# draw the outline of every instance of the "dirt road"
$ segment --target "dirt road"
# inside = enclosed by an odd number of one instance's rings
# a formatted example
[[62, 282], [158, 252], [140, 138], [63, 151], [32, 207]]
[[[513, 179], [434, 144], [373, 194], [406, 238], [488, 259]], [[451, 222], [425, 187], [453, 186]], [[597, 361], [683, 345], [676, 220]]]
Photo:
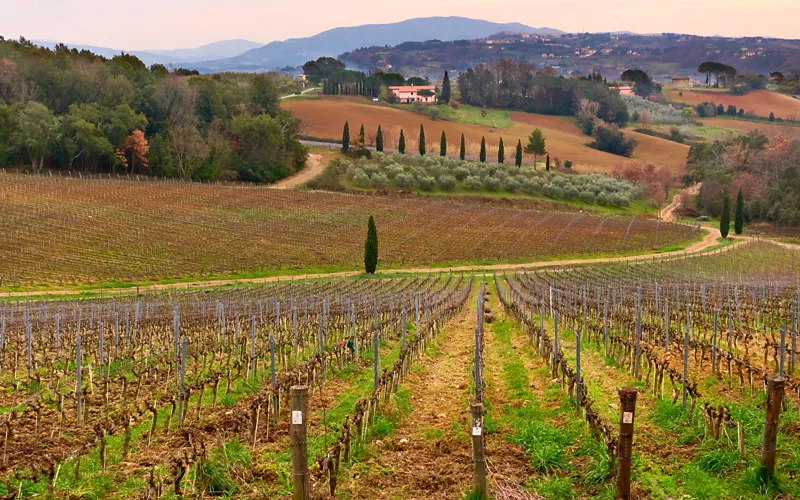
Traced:
[[696, 184], [685, 189], [674, 196], [672, 202], [662, 210], [660, 216], [666, 222], [674, 222], [676, 219], [675, 211], [681, 206], [681, 197], [683, 192], [686, 192], [693, 196], [698, 194], [702, 184]]
[[308, 157], [305, 168], [296, 174], [269, 186], [270, 188], [279, 189], [292, 189], [303, 185], [318, 176], [324, 171], [325, 167], [322, 155], [315, 153], [311, 153]]

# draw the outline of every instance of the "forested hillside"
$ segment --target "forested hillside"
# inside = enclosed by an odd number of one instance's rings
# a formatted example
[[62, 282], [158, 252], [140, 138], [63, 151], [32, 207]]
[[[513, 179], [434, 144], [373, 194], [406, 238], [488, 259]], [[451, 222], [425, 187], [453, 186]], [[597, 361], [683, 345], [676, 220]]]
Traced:
[[171, 70], [157, 64], [148, 68], [135, 56], [125, 54], [107, 59], [86, 51], [78, 51], [59, 44], [54, 50], [38, 47], [22, 38], [19, 42], [0, 40], [0, 166], [24, 166], [36, 172], [43, 169], [74, 170], [90, 173], [127, 173], [201, 180], [223, 179], [256, 182], [271, 182], [286, 176], [305, 163], [306, 152], [297, 140], [300, 123], [289, 111], [280, 109], [277, 77], [269, 74], [247, 74], [201, 75], [185, 70]]

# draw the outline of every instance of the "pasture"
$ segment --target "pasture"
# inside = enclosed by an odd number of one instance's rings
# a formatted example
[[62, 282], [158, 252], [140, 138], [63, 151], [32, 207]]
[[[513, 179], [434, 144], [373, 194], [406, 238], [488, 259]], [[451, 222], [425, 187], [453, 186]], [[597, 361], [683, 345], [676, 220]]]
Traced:
[[525, 146], [528, 137], [534, 128], [541, 128], [547, 141], [547, 149], [552, 159], [571, 160], [575, 165], [575, 170], [582, 173], [609, 173], [619, 166], [635, 161], [669, 167], [676, 175], [680, 174], [685, 166], [688, 147], [683, 145], [629, 131], [640, 143], [631, 159], [599, 151], [586, 146], [593, 140], [582, 133], [572, 118], [515, 112], [511, 113], [512, 125], [502, 128], [493, 128], [470, 123], [460, 123], [442, 120], [432, 120], [426, 116], [380, 104], [348, 98], [324, 98], [326, 99], [285, 102], [281, 105], [291, 111], [304, 122], [304, 134], [325, 139], [341, 139], [344, 122], [349, 121], [351, 134], [354, 138], [361, 124], [365, 126], [368, 144], [376, 133], [378, 125], [382, 126], [386, 147], [397, 147], [401, 128], [406, 138], [407, 152], [417, 151], [419, 128], [424, 125], [429, 152], [438, 153], [440, 138], [443, 130], [448, 138], [448, 151], [458, 153], [461, 134], [465, 135], [468, 156], [478, 156], [482, 137], [486, 137], [487, 149], [487, 158], [497, 158], [497, 145], [502, 136], [505, 145], [507, 158], [513, 158], [513, 151], [519, 139]]

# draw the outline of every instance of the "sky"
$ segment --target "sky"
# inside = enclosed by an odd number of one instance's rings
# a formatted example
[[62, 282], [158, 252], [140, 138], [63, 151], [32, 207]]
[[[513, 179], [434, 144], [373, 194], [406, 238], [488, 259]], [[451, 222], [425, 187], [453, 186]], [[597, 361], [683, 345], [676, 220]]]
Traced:
[[263, 43], [290, 38], [306, 37], [334, 27], [395, 22], [414, 17], [458, 15], [498, 22], [518, 22], [536, 27], [545, 26], [571, 32], [633, 31], [640, 33], [675, 32], [701, 35], [762, 36], [800, 39], [800, 0], [434, 0], [404, 0], [400, 9], [397, 4], [364, 0], [333, 2], [329, 0], [305, 0], [294, 2], [278, 0], [136, 0], [129, 2], [110, 0], [0, 0], [0, 35], [10, 38], [24, 36], [29, 39], [57, 41], [129, 50], [190, 48], [215, 41], [241, 38]]

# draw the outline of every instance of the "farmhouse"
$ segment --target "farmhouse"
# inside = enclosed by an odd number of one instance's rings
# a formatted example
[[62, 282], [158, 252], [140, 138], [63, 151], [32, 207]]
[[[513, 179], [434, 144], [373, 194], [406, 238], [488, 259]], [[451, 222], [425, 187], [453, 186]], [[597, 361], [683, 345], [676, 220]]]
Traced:
[[624, 86], [612, 87], [619, 91], [620, 95], [634, 95], [632, 86], [628, 85]]
[[398, 99], [400, 103], [407, 104], [416, 102], [420, 102], [426, 104], [435, 104], [435, 86], [431, 85], [432, 86], [390, 86], [389, 89]]
[[673, 76], [671, 80], [672, 84], [675, 85], [681, 85], [690, 86], [691, 84], [691, 77], [687, 76]]

